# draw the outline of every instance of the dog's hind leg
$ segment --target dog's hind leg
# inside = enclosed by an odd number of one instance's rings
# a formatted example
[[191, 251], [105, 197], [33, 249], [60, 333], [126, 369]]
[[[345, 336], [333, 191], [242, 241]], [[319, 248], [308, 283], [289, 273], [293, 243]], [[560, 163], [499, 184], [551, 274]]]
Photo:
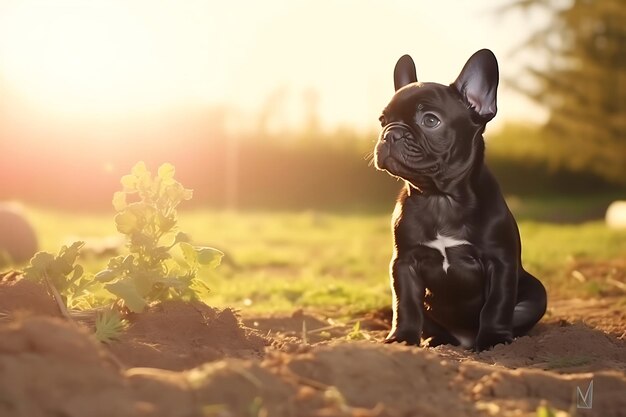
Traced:
[[520, 270], [517, 299], [514, 309], [513, 320], [513, 331], [514, 337], [522, 336], [528, 332], [543, 316], [546, 310], [547, 304], [547, 297], [545, 288], [539, 280], [524, 270]]

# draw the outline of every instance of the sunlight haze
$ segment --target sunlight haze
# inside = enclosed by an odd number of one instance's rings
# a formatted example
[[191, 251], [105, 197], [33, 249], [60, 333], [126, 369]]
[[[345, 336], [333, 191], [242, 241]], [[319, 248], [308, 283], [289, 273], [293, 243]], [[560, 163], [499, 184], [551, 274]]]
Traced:
[[[71, 1], [3, 0], [0, 4], [0, 88], [3, 96], [14, 97], [19, 105], [49, 117], [78, 121], [127, 119], [137, 115], [159, 114], [170, 109], [201, 108], [205, 106], [225, 106], [239, 113], [242, 120], [252, 120], [264, 108], [270, 106], [272, 123], [280, 127], [299, 126], [309, 111], [319, 116], [322, 127], [331, 129], [342, 124], [364, 130], [376, 127], [379, 112], [393, 93], [392, 70], [398, 56], [408, 52], [415, 58], [419, 80], [451, 83], [473, 51], [486, 47], [492, 49], [499, 59], [502, 76], [513, 76], [520, 68], [520, 59], [509, 59], [512, 49], [525, 38], [530, 17], [516, 12], [498, 16], [493, 10], [506, 2], [424, 1], [231, 1]], [[511, 119], [543, 120], [543, 112], [503, 85], [500, 90], [498, 123]], [[533, 27], [542, 23], [541, 16], [532, 16]]]

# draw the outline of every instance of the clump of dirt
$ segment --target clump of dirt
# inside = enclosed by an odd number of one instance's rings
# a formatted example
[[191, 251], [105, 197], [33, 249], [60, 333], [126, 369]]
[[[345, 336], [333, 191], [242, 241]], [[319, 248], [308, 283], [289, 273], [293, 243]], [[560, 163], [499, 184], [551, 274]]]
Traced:
[[14, 272], [10, 272], [0, 276], [0, 319], [7, 318], [18, 315], [42, 315], [47, 316], [60, 317], [61, 314], [55, 301], [48, 293], [44, 286], [33, 281], [25, 279], [20, 275]]
[[261, 356], [265, 346], [271, 343], [255, 331], [242, 326], [234, 311], [230, 309], [216, 310], [200, 302], [166, 301], [153, 306], [139, 314], [132, 314], [129, 318], [130, 326], [121, 336], [119, 340], [110, 344], [110, 350], [128, 367], [152, 367], [173, 370], [190, 369], [203, 363], [229, 357], [248, 358]]
[[131, 416], [135, 408], [134, 401], [125, 388], [125, 383], [120, 377], [119, 371], [107, 361], [107, 356], [104, 350], [87, 331], [60, 319], [40, 317], [28, 317], [0, 327], [0, 415], [32, 417], [56, 415], [71, 416]]

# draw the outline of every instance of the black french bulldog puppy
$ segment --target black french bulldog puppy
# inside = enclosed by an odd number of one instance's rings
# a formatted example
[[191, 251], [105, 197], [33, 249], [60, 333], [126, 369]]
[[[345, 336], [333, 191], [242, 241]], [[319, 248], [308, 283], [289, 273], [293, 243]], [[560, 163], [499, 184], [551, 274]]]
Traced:
[[405, 181], [406, 185], [400, 195], [392, 218], [394, 249], [390, 269], [393, 298], [393, 326], [385, 342], [403, 342], [419, 345], [421, 338], [431, 338], [428, 345], [453, 344], [481, 351], [501, 343], [507, 343], [529, 331], [542, 317], [546, 309], [546, 292], [541, 282], [524, 270], [521, 261], [521, 244], [517, 225], [505, 202], [497, 182], [484, 163], [484, 140], [482, 135], [486, 125], [496, 114], [496, 94], [498, 83], [498, 64], [492, 51], [484, 49], [477, 52], [468, 60], [457, 79], [450, 86], [417, 82], [414, 63], [408, 55], [401, 57], [394, 70], [395, 94], [380, 117], [382, 128], [375, 151], [375, 163], [377, 168]]

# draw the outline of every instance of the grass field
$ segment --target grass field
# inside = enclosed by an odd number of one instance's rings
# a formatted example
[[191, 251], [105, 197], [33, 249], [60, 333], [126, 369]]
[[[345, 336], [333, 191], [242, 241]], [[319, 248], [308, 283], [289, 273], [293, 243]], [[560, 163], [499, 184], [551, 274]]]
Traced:
[[[313, 212], [231, 212], [202, 210], [179, 212], [179, 229], [190, 234], [195, 243], [217, 247], [226, 253], [223, 264], [210, 275], [212, 294], [206, 303], [216, 306], [232, 306], [248, 312], [291, 311], [295, 308], [306, 307], [328, 311], [351, 312], [389, 305], [389, 294], [387, 269], [391, 253], [389, 214], [354, 215]], [[611, 287], [605, 268], [603, 275], [576, 279], [572, 274], [578, 262], [602, 263], [619, 258], [626, 258], [626, 232], [608, 230], [600, 220], [573, 225], [520, 220], [523, 245], [523, 261], [526, 268], [545, 283], [552, 298], [599, 296]], [[111, 213], [98, 215], [74, 214], [29, 208], [27, 213], [39, 232], [41, 250], [56, 252], [61, 245], [77, 238], [117, 236]], [[87, 272], [95, 273], [106, 265], [107, 258], [83, 260]], [[536, 212], [538, 205], [534, 203], [530, 205]]]

